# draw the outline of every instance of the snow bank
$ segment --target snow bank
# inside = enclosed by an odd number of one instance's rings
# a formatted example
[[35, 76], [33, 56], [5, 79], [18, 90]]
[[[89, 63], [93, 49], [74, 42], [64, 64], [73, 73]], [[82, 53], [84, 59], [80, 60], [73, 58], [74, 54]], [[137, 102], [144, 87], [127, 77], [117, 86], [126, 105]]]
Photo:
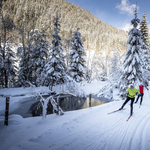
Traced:
[[149, 128], [150, 124], [150, 110], [148, 106], [146, 106], [150, 103], [146, 99], [141, 108], [139, 108], [137, 104], [134, 107], [134, 114], [127, 123], [126, 120], [129, 114], [130, 106], [126, 104], [126, 109], [122, 111], [109, 115], [107, 113], [114, 110], [119, 108], [123, 101], [117, 101], [109, 103], [99, 106], [81, 110], [75, 111], [66, 112], [63, 116], [52, 115], [48, 115], [45, 121], [42, 120], [41, 117], [34, 117], [24, 119], [17, 115], [13, 115], [9, 117], [9, 126], [2, 126], [4, 118], [0, 117], [0, 149], [15, 150], [26, 150], [24, 149], [33, 150], [40, 150], [42, 149], [47, 150], [51, 149], [54, 150], [63, 149], [67, 150], [74, 149], [82, 150], [84, 149], [88, 150], [95, 149], [101, 150], [99, 149], [108, 150], [108, 149], [115, 150], [127, 150], [125, 149], [132, 150], [134, 149], [139, 150], [150, 150], [150, 132]]
[[[36, 94], [36, 93], [33, 88], [30, 87], [26, 88], [22, 88], [24, 87], [20, 88], [12, 88], [4, 89], [0, 89], [0, 96], [22, 96], [29, 95], [32, 96], [30, 95]], [[48, 87], [37, 87], [36, 90], [41, 93], [49, 93], [50, 91]]]
[[[115, 101], [98, 106], [90, 108], [80, 110], [76, 111], [65, 112], [64, 116], [59, 116], [55, 114], [47, 115], [46, 119], [43, 122], [42, 117], [37, 117], [23, 118], [18, 115], [9, 115], [9, 126], [3, 126], [4, 120], [4, 116], [0, 116], [0, 149], [5, 150], [42, 150], [40, 149], [49, 150], [85, 150], [83, 149], [89, 150], [93, 149], [102, 150], [150, 150], [150, 132], [149, 128], [150, 124], [150, 99], [148, 91], [145, 91], [143, 104], [139, 109], [139, 102], [136, 104], [134, 104], [133, 115], [128, 122], [126, 120], [130, 113], [130, 102], [124, 107], [127, 109], [108, 115], [108, 112], [118, 109], [122, 105], [123, 101]], [[98, 90], [98, 86], [94, 85], [94, 83], [92, 84], [86, 85], [85, 90], [87, 87], [87, 93], [92, 92], [94, 88]], [[0, 101], [2, 100], [0, 97]]]

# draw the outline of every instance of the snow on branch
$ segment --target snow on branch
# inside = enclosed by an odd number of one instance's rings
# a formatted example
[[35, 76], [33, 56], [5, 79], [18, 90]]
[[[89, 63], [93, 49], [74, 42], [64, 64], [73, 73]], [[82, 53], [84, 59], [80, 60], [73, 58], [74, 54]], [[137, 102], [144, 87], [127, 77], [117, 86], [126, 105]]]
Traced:
[[97, 95], [97, 97], [106, 98], [112, 100], [113, 98], [113, 88], [112, 84], [108, 84], [106, 85], [102, 88], [100, 90]]
[[86, 97], [86, 93], [77, 85], [75, 81], [72, 80], [72, 81], [67, 82], [66, 85], [66, 90], [71, 94], [81, 97]]
[[65, 114], [64, 113], [63, 111], [53, 97], [57, 95], [52, 95], [45, 99], [46, 98], [42, 98], [44, 97], [36, 90], [35, 85], [34, 85], [29, 82], [27, 82], [32, 88], [41, 99], [40, 100], [40, 101], [42, 105], [43, 110], [43, 114], [42, 118], [45, 119], [46, 118], [47, 110], [47, 106], [50, 101], [53, 107], [54, 112], [56, 112], [61, 115]]

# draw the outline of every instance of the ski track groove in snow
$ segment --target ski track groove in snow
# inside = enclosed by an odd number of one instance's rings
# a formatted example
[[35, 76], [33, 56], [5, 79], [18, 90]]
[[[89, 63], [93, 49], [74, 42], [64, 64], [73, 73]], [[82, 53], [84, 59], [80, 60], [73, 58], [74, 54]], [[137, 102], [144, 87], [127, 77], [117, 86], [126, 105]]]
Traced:
[[[142, 135], [143, 131], [142, 126], [143, 128], [143, 123], [144, 125], [149, 117], [150, 116], [145, 116], [140, 119], [139, 118], [138, 116], [143, 115], [146, 113], [144, 109], [138, 107], [134, 107], [134, 112], [135, 112], [128, 122], [126, 120], [129, 114], [130, 110], [128, 109], [112, 114], [110, 114], [107, 119], [106, 115], [105, 115], [100, 118], [104, 121], [100, 123], [102, 124], [96, 124], [92, 126], [89, 128], [84, 129], [77, 132], [75, 133], [78, 134], [78, 138], [76, 139], [73, 138], [68, 144], [62, 147], [59, 148], [66, 149], [72, 145], [72, 144], [75, 145], [71, 148], [75, 149], [78, 147], [80, 150], [79, 145], [83, 145], [83, 149], [91, 150], [93, 149], [98, 150], [107, 149], [108, 142], [111, 146], [111, 148], [109, 145], [108, 150], [109, 148], [114, 149], [119, 149], [124, 150], [128, 149], [131, 150], [136, 147], [137, 150], [143, 148], [139, 146], [141, 145], [134, 145], [132, 149], [133, 142], [134, 144], [134, 139], [128, 137], [129, 133], [133, 138], [136, 133], [136, 132], [141, 134], [138, 137], [140, 136], [140, 141], [142, 141], [142, 139], [145, 134]], [[87, 140], [91, 136], [92, 136], [94, 140], [92, 141], [88, 141], [86, 147], [84, 144], [83, 140], [85, 140], [85, 137], [81, 135], [86, 135]], [[92, 132], [92, 134], [88, 134], [88, 131], [93, 128], [97, 129], [96, 132]], [[97, 130], [102, 128], [103, 130], [99, 132]], [[113, 122], [114, 119], [112, 118], [116, 117], [115, 122]], [[136, 126], [135, 127], [135, 122], [138, 122]], [[105, 130], [103, 127], [103, 125], [105, 125]], [[112, 123], [110, 128], [110, 123]], [[108, 130], [107, 128], [106, 124], [107, 126], [108, 124]], [[117, 129], [116, 127], [117, 124]]]
[[[142, 143], [142, 149], [143, 149], [147, 150], [146, 149], [145, 145], [148, 144], [144, 142], [147, 141], [149, 146], [148, 146], [150, 149], [150, 136], [149, 138], [150, 132], [147, 133], [148, 130], [149, 132], [150, 122], [150, 116], [149, 114], [149, 119], [145, 126], [142, 137], [143, 137], [143, 141], [145, 144]], [[145, 137], [145, 135], [146, 135], [146, 136]]]
[[[141, 149], [143, 149], [141, 143], [145, 142], [142, 140], [146, 137], [143, 137], [147, 134], [145, 132], [147, 131], [146, 127], [143, 126], [148, 126], [150, 121], [149, 122], [150, 118], [150, 111], [145, 110], [142, 106], [141, 108], [138, 108], [136, 110], [136, 118], [133, 119], [136, 119], [132, 121], [132, 123], [133, 125], [136, 121], [137, 126], [134, 125], [134, 129], [133, 134], [131, 141], [130, 150], [131, 150], [136, 147], [140, 150]], [[135, 145], [134, 141], [137, 140], [137, 137], [140, 138], [140, 143], [136, 143]], [[137, 110], [139, 109], [139, 111]], [[140, 116], [140, 120], [139, 118]], [[145, 115], [146, 114], [148, 115]]]
[[[62, 116], [52, 115], [47, 117], [45, 121], [41, 120], [37, 117], [36, 122], [29, 123], [24, 127], [25, 136], [20, 135], [21, 128], [23, 123], [17, 125], [17, 122], [12, 125], [7, 127], [3, 126], [3, 128], [6, 128], [6, 136], [3, 129], [1, 133], [3, 136], [9, 143], [6, 145], [7, 141], [0, 141], [0, 145], [5, 149], [10, 150], [27, 150], [30, 145], [35, 147], [31, 150], [42, 150], [40, 149], [49, 150], [110, 150], [150, 150], [150, 129], [149, 131], [150, 123], [150, 108], [149, 104], [146, 104], [146, 99], [140, 109], [138, 104], [133, 104], [133, 115], [127, 122], [126, 120], [130, 113], [130, 102], [124, 107], [127, 109], [108, 115], [108, 109], [110, 113], [120, 107], [123, 102], [112, 102], [104, 105], [100, 107], [95, 107], [87, 109], [80, 111], [80, 110], [72, 112], [66, 112], [66, 114]], [[30, 118], [22, 121], [31, 121], [31, 118]], [[15, 139], [14, 135], [19, 138]], [[44, 124], [44, 128], [40, 127]], [[17, 127], [17, 130], [14, 129]]]
[[[148, 118], [150, 118], [150, 116], [148, 115], [139, 118], [140, 114], [141, 116], [148, 113], [143, 109], [136, 108], [136, 109], [134, 108], [135, 113], [133, 115], [129, 120], [129, 121], [125, 122], [127, 123], [122, 130], [118, 129], [117, 132], [119, 135], [115, 136], [115, 135], [112, 136], [116, 137], [118, 136], [118, 139], [120, 139], [120, 143], [118, 142], [114, 143], [113, 147], [111, 148], [114, 149], [119, 149], [124, 150], [126, 149], [131, 150], [135, 149], [136, 146], [136, 150], [137, 150], [140, 149], [138, 150], [144, 149], [138, 145], [137, 147], [137, 143], [133, 146], [132, 146], [135, 142], [135, 141], [134, 137], [138, 137], [138, 141], [141, 141], [142, 144], [142, 139], [144, 138], [145, 134], [143, 132], [143, 128], [144, 124], [148, 124], [147, 123]], [[126, 135], [129, 135], [130, 134], [132, 138], [128, 139], [130, 138]], [[136, 132], [139, 135], [135, 136]], [[117, 126], [120, 127], [120, 125]], [[145, 130], [147, 131], [146, 128]], [[127, 146], [128, 144], [128, 148]], [[114, 132], [115, 134], [115, 131]]]
[[[111, 130], [112, 132], [114, 127], [115, 129], [115, 122], [114, 124], [110, 129], [105, 131], [106, 132], [99, 133], [98, 130], [99, 129], [106, 125], [106, 123], [108, 123], [107, 119], [109, 118], [105, 117], [104, 119], [103, 117], [103, 123], [97, 124], [93, 126], [90, 127], [90, 129], [94, 128], [94, 127], [96, 128], [97, 126], [97, 128], [96, 132], [91, 132], [93, 133], [90, 135], [86, 135], [87, 138], [89, 137], [89, 139], [92, 134], [93, 139], [94, 139], [93, 141], [89, 141], [88, 143], [88, 147], [87, 145], [84, 149], [100, 149], [100, 147], [98, 146], [100, 142], [99, 141], [105, 137], [107, 138], [108, 135]], [[79, 141], [77, 140], [70, 142], [73, 143], [71, 142], [78, 143], [80, 141], [81, 141], [86, 137], [81, 138], [81, 136], [79, 136], [80, 140]], [[105, 140], [102, 140], [102, 143], [104, 143], [102, 148], [101, 148], [102, 150], [104, 146], [105, 148], [106, 143]], [[89, 129], [86, 129], [85, 133], [89, 131], [86, 131]], [[118, 116], [118, 121], [120, 121], [119, 117]], [[82, 133], [82, 135], [84, 135], [86, 134]], [[123, 120], [124, 120], [123, 116], [122, 119]], [[121, 113], [120, 116], [122, 116]]]
[[[107, 143], [112, 143], [111, 149], [116, 149], [127, 150], [125, 149], [133, 150], [136, 146], [136, 150], [144, 149], [142, 145], [141, 146], [137, 144], [137, 145], [132, 146], [135, 142], [134, 137], [136, 137], [141, 138], [137, 140], [142, 142], [142, 140], [146, 133], [143, 132], [148, 130], [145, 128], [143, 129], [144, 124], [147, 124], [147, 119], [148, 121], [150, 117], [149, 112], [147, 112], [144, 108], [134, 107], [134, 112], [135, 112], [131, 118], [127, 122], [126, 119], [128, 116], [125, 115], [130, 113], [127, 111], [131, 111], [128, 109], [126, 111], [127, 113], [122, 113], [126, 110], [122, 111], [123, 112], [117, 112], [113, 114], [109, 114], [114, 116], [118, 118], [116, 120], [115, 118], [116, 124], [112, 124], [111, 128], [109, 128], [109, 130], [104, 131], [98, 138], [94, 140], [94, 142], [88, 145], [85, 149], [102, 149], [107, 147]], [[101, 137], [102, 136], [104, 140], [105, 139], [107, 138], [107, 142], [102, 142], [104, 143], [100, 145], [102, 146], [98, 148], [99, 142], [98, 142]], [[108, 120], [103, 120], [103, 121], [105, 125], [111, 123], [109, 122], [114, 120], [113, 119], [112, 117], [112, 120], [106, 121]], [[117, 137], [118, 140], [119, 138], [119, 141], [113, 139]], [[132, 138], [129, 138], [128, 135], [130, 134]], [[136, 133], [140, 135], [135, 136]], [[117, 130], [113, 130], [114, 127]], [[117, 125], [117, 129], [115, 126]], [[144, 115], [147, 114], [146, 116]], [[109, 133], [109, 137], [108, 135]], [[111, 142], [112, 141], [114, 142]]]

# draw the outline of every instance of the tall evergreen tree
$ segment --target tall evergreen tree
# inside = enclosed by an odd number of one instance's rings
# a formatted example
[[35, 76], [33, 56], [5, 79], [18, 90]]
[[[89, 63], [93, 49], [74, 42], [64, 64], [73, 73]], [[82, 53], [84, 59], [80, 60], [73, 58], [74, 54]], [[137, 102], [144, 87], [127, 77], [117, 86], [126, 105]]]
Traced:
[[30, 33], [29, 40], [28, 44], [25, 45], [24, 40], [24, 36], [25, 36], [23, 32], [19, 33], [22, 35], [22, 47], [19, 47], [18, 50], [21, 54], [20, 65], [20, 69], [18, 75], [18, 86], [24, 86], [26, 85], [26, 81], [28, 81], [37, 86], [38, 85], [40, 84], [41, 74], [42, 71], [47, 62], [48, 55], [48, 51], [49, 43], [46, 39], [46, 35], [44, 30], [41, 31], [33, 29]]
[[148, 85], [148, 81], [150, 78], [150, 74], [149, 76], [150, 72], [150, 63], [149, 48], [149, 44], [148, 42], [149, 32], [148, 24], [147, 20], [146, 15], [144, 12], [142, 20], [140, 24], [140, 29], [142, 34], [141, 38], [143, 41], [143, 46], [142, 44], [141, 48], [143, 51], [143, 71], [144, 81], [143, 81], [145, 85]]
[[17, 52], [19, 57], [20, 57], [19, 69], [18, 74], [17, 86], [27, 86], [26, 80], [27, 81], [33, 83], [32, 80], [32, 69], [31, 54], [32, 44], [34, 37], [33, 39], [33, 34], [34, 28], [33, 26], [33, 30], [29, 31], [27, 28], [27, 31], [24, 27], [20, 29], [19, 28], [19, 32], [21, 36], [21, 40], [22, 46], [18, 47], [18, 52]]
[[140, 31], [137, 28], [137, 27], [140, 22], [140, 21], [137, 17], [137, 6], [134, 11], [135, 18], [132, 20], [131, 21], [131, 25], [132, 23], [133, 27], [130, 31], [129, 34], [129, 38], [127, 42], [128, 45], [129, 43], [129, 46], [126, 52], [125, 57], [123, 62], [122, 71], [122, 76], [120, 78], [120, 95], [122, 96], [126, 96], [124, 95], [128, 85], [132, 83], [135, 84], [137, 84], [143, 80], [142, 75], [142, 52], [141, 47], [142, 43], [141, 36], [142, 35]]
[[[143, 41], [145, 45], [149, 46], [148, 40], [149, 34], [148, 22], [147, 21], [146, 15], [144, 12], [143, 17], [140, 24], [140, 30], [142, 34], [141, 38]], [[144, 45], [143, 44], [143, 46], [144, 46]]]
[[28, 57], [28, 49], [26, 43], [25, 45], [26, 41], [26, 37], [25, 30], [24, 28], [20, 29], [22, 28], [18, 29], [19, 33], [21, 36], [21, 42], [22, 46], [18, 47], [17, 54], [18, 55], [20, 59], [19, 66], [18, 77], [17, 82], [17, 86], [25, 86], [26, 84], [27, 79], [28, 81], [28, 64], [29, 66]]
[[[12, 66], [14, 70], [15, 65], [14, 67], [14, 62], [12, 61], [9, 62], [9, 59], [10, 61], [12, 57], [14, 57], [13, 51], [12, 51], [10, 46], [9, 43], [12, 43], [13, 38], [12, 37], [14, 36], [10, 36], [10, 32], [12, 32], [14, 30], [15, 26], [13, 22], [13, 21], [10, 20], [10, 18], [5, 18], [3, 17], [2, 6], [1, 1], [0, 4], [0, 18], [1, 16], [0, 29], [1, 33], [0, 38], [0, 69], [1, 73], [0, 74], [0, 78], [3, 80], [0, 82], [2, 86], [3, 87], [8, 88], [8, 85], [11, 72], [12, 74], [11, 70], [12, 72]], [[10, 62], [11, 64], [11, 69], [9, 68], [10, 66]]]
[[40, 85], [41, 75], [42, 70], [43, 72], [44, 66], [45, 66], [47, 62], [48, 54], [49, 43], [46, 39], [46, 34], [44, 30], [41, 31], [41, 32], [37, 30], [35, 30], [33, 34], [33, 39], [31, 52], [31, 56], [32, 72], [32, 83], [34, 83], [36, 85]]
[[66, 63], [67, 69], [69, 69], [70, 55], [69, 56], [70, 53], [72, 41], [71, 43], [72, 33], [72, 31], [70, 31], [68, 38], [64, 40], [64, 50], [63, 48], [64, 52], [64, 58]]
[[104, 81], [107, 76], [107, 68], [106, 70], [107, 66], [105, 65], [105, 61], [106, 62], [104, 57], [102, 57], [102, 53], [100, 51], [96, 51], [94, 54], [92, 61], [91, 67], [91, 71], [93, 79], [99, 80], [103, 80], [104, 78]]
[[11, 46], [7, 47], [6, 48], [6, 55], [4, 63], [4, 67], [6, 70], [6, 75], [8, 78], [8, 84], [12, 87], [16, 86], [15, 85], [15, 80], [17, 79], [15, 79], [17, 74], [15, 73], [17, 73], [17, 69], [18, 69], [16, 65], [15, 66], [16, 59], [15, 58], [15, 54], [11, 48]]
[[90, 50], [89, 52], [86, 59], [86, 63], [85, 76], [88, 83], [92, 82], [91, 81], [92, 75], [92, 70], [90, 64], [91, 60], [90, 57], [91, 55]]
[[121, 64], [119, 52], [116, 50], [112, 50], [111, 53], [112, 53], [112, 57], [110, 58], [109, 65], [109, 80], [112, 82], [118, 84], [115, 82], [119, 80], [117, 79], [120, 78], [121, 74], [120, 68], [120, 64]]
[[81, 37], [81, 33], [78, 30], [80, 29], [78, 28], [76, 32], [75, 30], [72, 40], [72, 51], [70, 53], [70, 70], [69, 70], [73, 79], [75, 79], [76, 82], [80, 82], [84, 79], [82, 78], [85, 78], [84, 74], [85, 62], [86, 62], [84, 58], [83, 58], [86, 54], [84, 49], [83, 44]]
[[49, 54], [50, 57], [48, 62], [45, 66], [44, 71], [42, 73], [42, 79], [44, 83], [44, 85], [49, 86], [51, 90], [54, 85], [59, 84], [65, 83], [67, 80], [67, 76], [66, 72], [67, 70], [66, 66], [64, 62], [64, 57], [62, 53], [63, 50], [61, 40], [61, 36], [60, 38], [59, 33], [60, 29], [59, 28], [60, 26], [59, 21], [57, 16], [54, 21], [54, 34], [52, 34], [53, 39], [52, 42], [52, 47], [50, 49], [51, 52]]

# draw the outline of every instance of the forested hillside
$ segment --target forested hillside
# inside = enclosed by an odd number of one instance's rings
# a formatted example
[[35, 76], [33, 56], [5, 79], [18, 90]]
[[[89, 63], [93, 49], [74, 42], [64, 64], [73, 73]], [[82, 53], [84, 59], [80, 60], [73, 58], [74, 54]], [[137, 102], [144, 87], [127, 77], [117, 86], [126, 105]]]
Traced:
[[84, 45], [85, 50], [88, 51], [92, 50], [103, 51], [107, 52], [108, 55], [113, 48], [117, 49], [120, 53], [124, 53], [126, 51], [125, 44], [126, 46], [126, 41], [128, 36], [126, 32], [118, 29], [101, 21], [88, 11], [74, 4], [70, 3], [65, 0], [12, 0], [8, 0], [6, 1], [2, 1], [3, 5], [3, 14], [5, 18], [8, 18], [13, 21], [17, 28], [23, 28], [27, 30], [31, 30], [33, 28], [33, 24], [37, 29], [46, 29], [46, 32], [50, 40], [50, 36], [53, 32], [53, 26], [54, 16], [55, 18], [57, 13], [61, 24], [60, 30], [60, 34], [63, 40], [67, 38], [78, 28], [80, 28], [80, 33], [81, 31], [82, 38]]

